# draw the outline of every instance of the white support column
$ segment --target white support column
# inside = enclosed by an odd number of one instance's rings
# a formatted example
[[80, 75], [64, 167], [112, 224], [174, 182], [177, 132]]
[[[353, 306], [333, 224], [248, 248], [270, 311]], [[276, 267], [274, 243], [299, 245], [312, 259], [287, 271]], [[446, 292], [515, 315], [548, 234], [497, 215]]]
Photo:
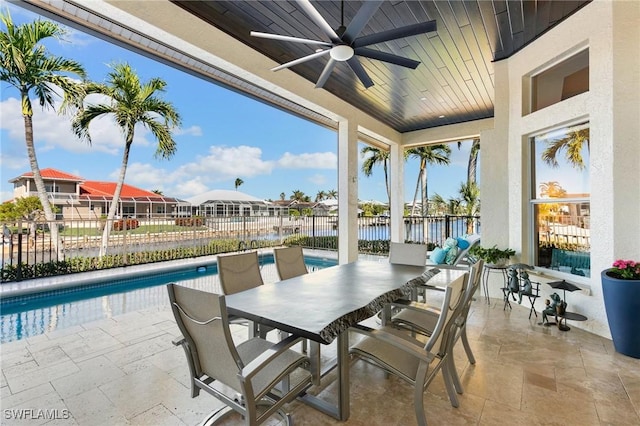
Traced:
[[338, 247], [338, 262], [342, 264], [358, 260], [358, 225], [357, 221], [358, 175], [358, 149], [357, 124], [352, 121], [345, 120], [339, 122], [338, 131], [338, 233], [339, 240]]
[[391, 234], [390, 239], [394, 242], [404, 242], [404, 224], [403, 220], [404, 210], [404, 147], [398, 144], [394, 144], [390, 146], [390, 194], [391, 198], [390, 213], [391, 218], [390, 227]]

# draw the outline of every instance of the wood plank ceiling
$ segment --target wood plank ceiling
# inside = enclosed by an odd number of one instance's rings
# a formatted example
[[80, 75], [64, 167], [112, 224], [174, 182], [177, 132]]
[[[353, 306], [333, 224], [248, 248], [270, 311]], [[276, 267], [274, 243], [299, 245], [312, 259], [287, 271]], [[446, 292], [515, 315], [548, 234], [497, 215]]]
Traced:
[[[328, 91], [400, 132], [404, 132], [493, 117], [494, 83], [493, 62], [510, 56], [589, 2], [580, 0], [432, 0], [424, 1], [385, 1], [361, 32], [361, 36], [432, 20], [437, 21], [437, 32], [404, 38], [371, 46], [371, 48], [421, 61], [415, 70], [361, 57], [360, 61], [375, 85], [366, 89], [345, 62], [338, 64], [322, 89]], [[173, 1], [183, 8], [281, 64], [313, 53], [317, 46], [251, 37], [250, 30], [324, 41], [329, 39], [294, 1], [234, 1]], [[334, 30], [341, 25], [341, 1], [312, 1], [313, 5]], [[289, 68], [311, 82], [316, 82], [328, 59], [321, 57]], [[344, 24], [348, 26], [363, 2], [347, 0], [344, 4]]]

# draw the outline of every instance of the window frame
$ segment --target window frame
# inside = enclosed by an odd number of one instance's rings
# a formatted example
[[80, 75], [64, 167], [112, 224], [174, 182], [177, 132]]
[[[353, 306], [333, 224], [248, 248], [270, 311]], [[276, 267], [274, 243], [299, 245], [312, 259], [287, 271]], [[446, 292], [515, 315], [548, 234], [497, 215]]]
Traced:
[[[589, 179], [589, 197], [572, 197], [552, 199], [546, 198], [537, 198], [536, 155], [536, 147], [535, 138], [546, 133], [569, 128], [584, 124], [589, 128], [591, 135], [592, 122], [589, 117], [582, 117], [566, 122], [562, 122], [550, 127], [532, 132], [525, 136], [524, 138], [529, 158], [529, 168], [528, 173], [529, 185], [527, 197], [528, 211], [528, 230], [530, 254], [529, 259], [531, 264], [548, 275], [553, 276], [570, 279], [574, 281], [578, 281], [589, 280], [590, 278], [538, 265], [539, 261], [539, 251], [540, 242], [536, 229], [538, 225], [538, 218], [536, 214], [536, 206], [553, 203], [559, 203], [574, 204], [585, 203], [589, 205], [589, 210], [591, 210], [591, 182]], [[590, 176], [591, 174], [590, 170], [591, 164], [591, 159], [589, 156], [589, 164], [585, 165]], [[589, 258], [591, 261], [591, 252], [589, 249]], [[592, 272], [590, 269], [590, 276], [593, 277]], [[589, 248], [591, 244], [589, 239]]]

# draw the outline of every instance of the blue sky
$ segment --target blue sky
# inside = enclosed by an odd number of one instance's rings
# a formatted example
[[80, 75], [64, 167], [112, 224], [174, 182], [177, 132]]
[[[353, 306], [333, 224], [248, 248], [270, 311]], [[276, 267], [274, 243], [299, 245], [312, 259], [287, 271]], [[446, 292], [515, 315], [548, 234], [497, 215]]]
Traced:
[[[337, 136], [335, 132], [232, 91], [189, 75], [86, 34], [70, 29], [63, 42], [51, 40], [46, 45], [51, 53], [76, 60], [83, 64], [91, 80], [103, 81], [112, 62], [128, 62], [145, 81], [157, 76], [168, 82], [163, 98], [172, 102], [182, 116], [183, 126], [174, 134], [178, 149], [176, 155], [169, 160], [154, 159], [155, 147], [153, 137], [142, 128], [137, 128], [127, 170], [126, 183], [149, 190], [160, 189], [166, 195], [185, 199], [212, 189], [233, 189], [236, 177], [245, 181], [238, 190], [263, 199], [278, 199], [283, 191], [288, 199], [294, 190], [300, 190], [314, 199], [319, 191], [337, 190]], [[107, 117], [97, 121], [89, 128], [94, 143], [89, 145], [77, 139], [70, 130], [69, 119], [51, 110], [43, 110], [34, 102], [34, 137], [40, 169], [51, 167], [77, 175], [89, 180], [116, 181], [121, 164], [123, 139], [118, 128]], [[8, 180], [30, 170], [24, 143], [24, 127], [17, 90], [2, 82], [0, 88], [1, 167], [0, 200], [12, 198], [12, 186]], [[456, 197], [461, 182], [465, 180], [470, 142], [464, 142], [461, 149], [452, 143], [451, 166], [429, 166], [429, 194], [438, 193], [446, 198]], [[379, 166], [370, 178], [360, 175], [358, 197], [362, 200], [386, 200], [383, 172]], [[418, 174], [418, 162], [410, 159], [405, 166], [405, 200], [412, 200]], [[0, 9], [9, 9], [15, 24], [33, 21], [39, 16], [24, 9], [0, 0]]]

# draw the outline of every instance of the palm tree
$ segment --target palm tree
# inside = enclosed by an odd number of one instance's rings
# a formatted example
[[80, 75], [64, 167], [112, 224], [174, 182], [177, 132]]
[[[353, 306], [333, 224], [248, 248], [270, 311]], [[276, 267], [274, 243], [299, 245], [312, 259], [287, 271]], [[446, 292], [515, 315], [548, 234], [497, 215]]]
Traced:
[[327, 191], [326, 196], [327, 199], [337, 199], [338, 197], [338, 192], [334, 189], [332, 189]]
[[[428, 216], [428, 199], [427, 176], [427, 164], [437, 164], [448, 165], [450, 161], [449, 157], [451, 153], [450, 147], [445, 144], [437, 144], [433, 145], [407, 149], [408, 155], [419, 159], [420, 169], [414, 195], [411, 215], [415, 215], [415, 211], [418, 189], [421, 189], [421, 216]], [[423, 241], [428, 243], [428, 222], [425, 218], [423, 221]]]
[[583, 170], [586, 166], [582, 155], [582, 149], [585, 144], [588, 151], [590, 150], [589, 133], [589, 128], [586, 128], [568, 132], [565, 138], [557, 139], [552, 139], [547, 142], [547, 146], [542, 155], [542, 160], [549, 165], [553, 167], [558, 167], [557, 155], [561, 150], [566, 150], [565, 158], [567, 162], [579, 170]]
[[[82, 93], [82, 85], [66, 74], [74, 74], [84, 79], [86, 75], [84, 68], [78, 62], [49, 54], [41, 42], [50, 37], [61, 38], [67, 31], [53, 22], [40, 20], [16, 26], [13, 22], [10, 13], [0, 14], [0, 19], [7, 30], [0, 32], [0, 79], [19, 90], [20, 94], [25, 131], [25, 140], [28, 158], [39, 198], [47, 221], [55, 221], [55, 215], [48, 198], [44, 182], [40, 172], [34, 144], [33, 121], [33, 111], [30, 94], [33, 93], [42, 108], [54, 108], [55, 86], [62, 90], [65, 104], [72, 104], [71, 100]], [[58, 230], [57, 226], [50, 226], [51, 242], [57, 250]]]
[[434, 145], [412, 148], [407, 151], [408, 155], [419, 159], [419, 165], [420, 169], [413, 201], [412, 214], [414, 214], [418, 190], [421, 189], [422, 215], [426, 216], [428, 212], [427, 167], [429, 164], [450, 165], [450, 158], [451, 150], [449, 146], [445, 144], [437, 144]]
[[477, 163], [478, 157], [480, 150], [480, 139], [475, 137], [472, 141], [472, 145], [470, 149], [467, 172], [467, 183], [471, 184], [472, 183], [477, 184]]
[[556, 181], [551, 181], [549, 182], [544, 182], [540, 184], [540, 194], [542, 197], [546, 196], [550, 198], [560, 198], [566, 195], [566, 190]]
[[162, 190], [157, 189], [153, 189], [155, 190], [152, 190], [152, 192], [158, 195], [162, 196], [164, 195]]
[[474, 231], [474, 220], [473, 216], [476, 216], [480, 210], [480, 192], [476, 182], [468, 182], [466, 183], [462, 183], [459, 190], [459, 193], [463, 202], [462, 205], [462, 212], [467, 218], [466, 220], [467, 234], [472, 234]]
[[326, 199], [327, 199], [326, 192], [322, 190], [319, 190], [315, 198], [315, 201], [318, 202], [322, 201]]
[[280, 200], [285, 200], [286, 196], [285, 192], [281, 192], [280, 195]]
[[239, 186], [240, 186], [245, 182], [242, 179], [238, 178], [236, 178], [234, 184], [236, 192], [237, 191]]
[[391, 202], [390, 186], [388, 172], [388, 163], [390, 154], [389, 151], [385, 151], [375, 147], [369, 146], [364, 146], [361, 151], [361, 155], [366, 156], [366, 158], [362, 165], [362, 171], [366, 177], [370, 177], [372, 174], [374, 166], [382, 164], [384, 173], [384, 177], [389, 206]]
[[306, 202], [310, 201], [310, 197], [304, 194], [304, 192], [300, 190], [294, 190], [290, 199], [293, 200], [301, 202]]
[[[117, 211], [122, 187], [125, 179], [129, 155], [134, 138], [136, 125], [141, 124], [151, 131], [157, 142], [155, 156], [167, 159], [172, 157], [176, 151], [176, 144], [172, 136], [172, 130], [181, 124], [180, 116], [173, 105], [157, 96], [156, 92], [164, 92], [167, 83], [158, 78], [154, 78], [143, 84], [136, 73], [128, 64], [114, 64], [105, 84], [90, 84], [87, 88], [87, 93], [97, 93], [109, 97], [109, 102], [102, 104], [89, 104], [81, 109], [72, 121], [72, 127], [76, 135], [90, 143], [89, 125], [94, 119], [107, 115], [113, 115], [116, 123], [121, 129], [125, 139], [125, 144], [119, 177], [107, 217], [107, 224], [113, 219]], [[110, 230], [110, 226], [105, 226], [103, 233], [100, 256], [106, 254]]]
[[436, 214], [440, 214], [453, 213], [448, 210], [449, 205], [447, 200], [439, 194], [435, 193], [430, 202], [435, 213]]

